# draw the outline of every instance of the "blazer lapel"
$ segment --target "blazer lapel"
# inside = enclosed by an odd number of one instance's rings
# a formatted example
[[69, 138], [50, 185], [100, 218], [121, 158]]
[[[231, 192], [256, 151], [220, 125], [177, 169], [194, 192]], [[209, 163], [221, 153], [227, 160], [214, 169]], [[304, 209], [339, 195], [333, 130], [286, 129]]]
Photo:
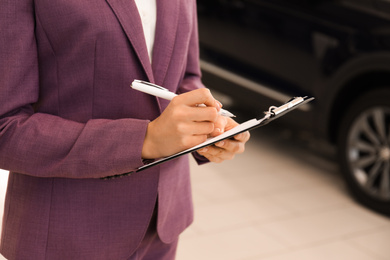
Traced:
[[136, 5], [133, 0], [106, 0], [111, 7], [118, 19], [122, 27], [134, 49], [141, 63], [150, 82], [154, 82], [154, 78], [152, 69], [145, 41], [141, 19]]
[[177, 27], [178, 25], [179, 11], [180, 5], [179, 0], [170, 0], [169, 2], [161, 1], [157, 0], [157, 18], [155, 39], [154, 43], [153, 52], [152, 66], [155, 78], [156, 83], [160, 85], [164, 85], [164, 82], [172, 55], [176, 38]]

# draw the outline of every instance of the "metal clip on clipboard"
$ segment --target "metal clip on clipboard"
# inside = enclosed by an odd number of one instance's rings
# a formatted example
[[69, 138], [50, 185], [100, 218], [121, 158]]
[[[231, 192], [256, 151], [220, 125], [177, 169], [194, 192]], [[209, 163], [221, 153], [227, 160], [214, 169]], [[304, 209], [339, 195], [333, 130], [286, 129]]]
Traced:
[[301, 106], [313, 100], [315, 98], [313, 97], [308, 98], [310, 97], [304, 96], [306, 97], [294, 97], [284, 104], [278, 107], [276, 106], [270, 106], [268, 110], [268, 111], [265, 112], [266, 116], [265, 120], [270, 119], [275, 119], [285, 114], [291, 110], [291, 109], [295, 109], [297, 106]]

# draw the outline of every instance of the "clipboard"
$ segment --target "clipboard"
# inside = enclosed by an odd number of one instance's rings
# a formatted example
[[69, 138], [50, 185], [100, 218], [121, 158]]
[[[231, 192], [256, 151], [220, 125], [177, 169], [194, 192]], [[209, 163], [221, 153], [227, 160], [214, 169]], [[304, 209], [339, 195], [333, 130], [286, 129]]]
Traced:
[[139, 167], [134, 171], [117, 175], [104, 177], [103, 179], [111, 179], [130, 175], [150, 168], [157, 165], [176, 158], [189, 153], [194, 152], [200, 149], [214, 144], [221, 141], [232, 137], [243, 132], [252, 130], [259, 127], [263, 126], [293, 110], [315, 99], [312, 97], [303, 96], [305, 97], [294, 97], [284, 104], [280, 106], [273, 106], [269, 107], [268, 111], [265, 111], [263, 116], [258, 118], [251, 119], [229, 130], [218, 136], [211, 138], [200, 144], [188, 149], [166, 157], [158, 159]]

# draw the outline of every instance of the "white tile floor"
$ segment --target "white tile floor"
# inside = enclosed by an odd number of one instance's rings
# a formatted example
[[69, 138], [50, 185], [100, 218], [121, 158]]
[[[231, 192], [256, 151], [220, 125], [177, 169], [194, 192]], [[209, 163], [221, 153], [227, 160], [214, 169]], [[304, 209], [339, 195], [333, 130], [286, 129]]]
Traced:
[[[268, 126], [254, 132], [244, 155], [237, 156], [235, 160], [219, 164], [210, 164], [199, 167], [192, 162], [193, 189], [195, 209], [195, 222], [183, 233], [179, 246], [177, 260], [331, 260], [390, 260], [390, 219], [377, 214], [360, 206], [353, 201], [345, 188], [343, 181], [337, 173], [337, 166], [326, 156], [320, 155], [292, 140], [284, 132], [276, 131]], [[6, 184], [6, 173], [0, 170], [0, 209], [2, 209]]]

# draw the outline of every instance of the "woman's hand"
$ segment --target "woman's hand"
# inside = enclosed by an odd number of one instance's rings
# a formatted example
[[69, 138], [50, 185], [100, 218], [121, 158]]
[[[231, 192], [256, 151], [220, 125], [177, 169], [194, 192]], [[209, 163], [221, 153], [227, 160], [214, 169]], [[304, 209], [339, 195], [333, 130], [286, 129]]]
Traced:
[[[221, 116], [217, 114], [221, 107], [221, 104], [215, 100], [208, 89], [199, 89], [176, 96], [170, 103], [161, 115], [156, 119], [149, 123], [146, 134], [142, 151], [142, 159], [153, 159], [168, 156], [186, 149], [206, 141], [207, 137], [211, 135], [220, 133], [225, 125], [221, 121]], [[202, 104], [207, 106], [198, 106]]]
[[[238, 154], [243, 153], [245, 149], [245, 143], [249, 140], [250, 136], [249, 132], [247, 131], [234, 136], [232, 139], [226, 139], [215, 144], [201, 149], [196, 151], [201, 155], [207, 158], [209, 161], [219, 163], [228, 160], [233, 159], [237, 153]], [[232, 119], [224, 117], [220, 117], [217, 121], [216, 125], [219, 123], [222, 130], [220, 134], [228, 130], [233, 128], [239, 124]], [[214, 130], [213, 137], [218, 135]], [[225, 121], [225, 124], [222, 122]]]

